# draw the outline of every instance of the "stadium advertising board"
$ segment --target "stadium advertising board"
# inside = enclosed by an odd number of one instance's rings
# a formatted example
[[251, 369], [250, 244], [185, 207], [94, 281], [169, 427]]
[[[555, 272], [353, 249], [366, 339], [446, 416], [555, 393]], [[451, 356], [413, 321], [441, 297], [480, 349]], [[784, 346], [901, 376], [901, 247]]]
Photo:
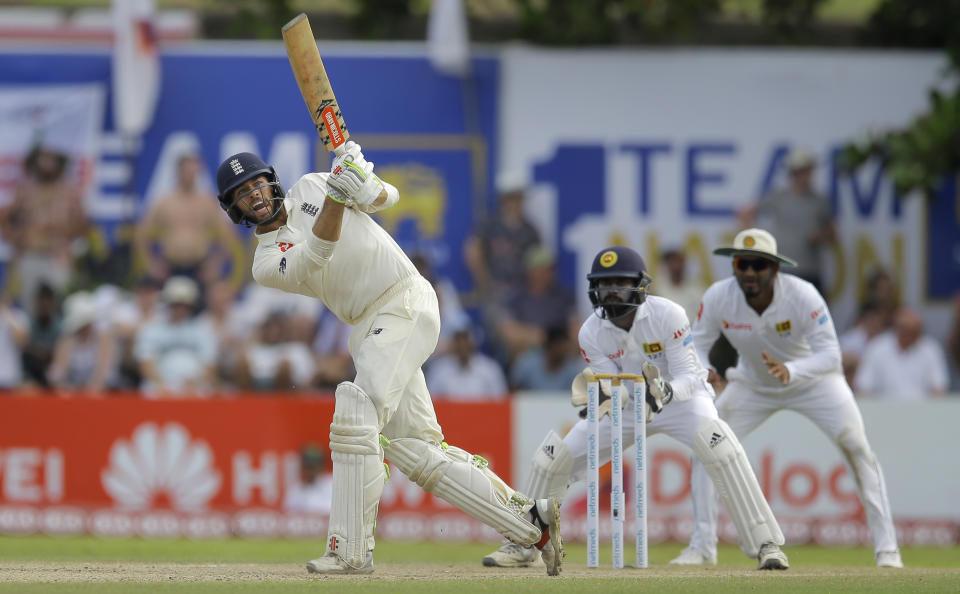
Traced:
[[[774, 415], [742, 441], [762, 488], [790, 544], [814, 543], [847, 545], [872, 543], [864, 512], [856, 493], [856, 486], [838, 449], [807, 419], [790, 411]], [[960, 402], [942, 401], [906, 404], [860, 401], [868, 437], [885, 475], [890, 503], [901, 544], [951, 545], [960, 541], [960, 518], [955, 503], [960, 494], [960, 465], [952, 455], [933, 455], [929, 452], [952, 452], [960, 443], [952, 429], [952, 421], [960, 411]], [[687, 541], [693, 528], [689, 481], [690, 453], [683, 445], [666, 436], [656, 435], [648, 439], [649, 538], [653, 542], [668, 540]], [[514, 482], [523, 485], [533, 453], [550, 427], [562, 435], [578, 420], [566, 394], [520, 393], [514, 404]], [[583, 539], [586, 517], [586, 490], [583, 482], [571, 488], [564, 505], [565, 535], [577, 539]], [[736, 544], [736, 530], [721, 508], [719, 538]], [[601, 508], [609, 509], [609, 465], [601, 469]], [[625, 463], [625, 483], [632, 484], [629, 463]], [[601, 531], [609, 529], [609, 522], [601, 522]], [[625, 462], [632, 458], [632, 450], [624, 455]]]
[[[28, 533], [211, 537], [224, 535], [325, 537], [326, 516], [287, 512], [283, 505], [285, 492], [299, 481], [299, 451], [305, 444], [317, 444], [326, 449], [335, 400], [271, 396], [218, 400], [146, 400], [130, 397], [60, 399], [8, 397], [0, 401], [0, 532]], [[392, 472], [381, 501], [378, 535], [400, 539], [463, 540], [496, 537], [494, 532], [407, 481], [400, 472]], [[510, 403], [436, 403], [437, 415], [451, 443], [484, 457], [504, 476], [511, 475]]]
[[905, 301], [925, 311], [929, 330], [940, 333], [952, 315], [946, 300], [960, 289], [960, 263], [950, 256], [960, 248], [960, 205], [950, 187], [934, 207], [935, 220], [928, 222], [924, 201], [912, 196], [900, 202], [881, 168], [871, 163], [855, 176], [842, 175], [835, 158], [843, 143], [889, 127], [904, 126], [927, 108], [927, 90], [940, 78], [942, 54], [819, 50], [756, 50], [720, 49], [559, 51], [517, 47], [502, 53], [500, 163], [529, 170], [535, 183], [528, 210], [558, 251], [561, 277], [577, 288], [582, 310], [589, 310], [582, 281], [596, 252], [609, 244], [628, 244], [644, 255], [656, 281], [660, 250], [681, 245], [687, 250], [690, 272], [705, 284], [730, 275], [729, 260], [710, 255], [713, 248], [730, 242], [737, 229], [734, 213], [771, 189], [785, 185], [784, 162], [791, 148], [807, 148], [818, 158], [814, 184], [831, 202], [839, 236], [838, 247], [826, 256], [825, 291], [840, 329], [851, 320], [863, 287], [857, 283], [878, 263], [894, 273]]

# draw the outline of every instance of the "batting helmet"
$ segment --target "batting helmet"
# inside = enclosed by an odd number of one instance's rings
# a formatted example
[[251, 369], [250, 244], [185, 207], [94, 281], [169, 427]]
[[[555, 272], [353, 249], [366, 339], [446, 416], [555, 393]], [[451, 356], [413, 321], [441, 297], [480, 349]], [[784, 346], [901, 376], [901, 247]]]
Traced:
[[[274, 220], [280, 214], [285, 193], [280, 183], [273, 167], [268, 165], [254, 153], [242, 152], [230, 156], [221, 163], [217, 171], [218, 200], [221, 207], [229, 216], [232, 221], [237, 224], [244, 223], [248, 226], [265, 224]], [[271, 215], [264, 220], [259, 221], [246, 218], [237, 205], [240, 199], [232, 195], [234, 190], [246, 182], [261, 175], [267, 176], [269, 186], [273, 188], [272, 209]]]
[[[646, 272], [646, 266], [641, 256], [631, 248], [623, 246], [613, 246], [600, 251], [594, 259], [591, 270], [587, 275], [589, 286], [588, 294], [596, 314], [603, 319], [615, 319], [631, 313], [645, 301], [647, 288], [653, 280]], [[628, 279], [632, 281], [632, 287], [599, 287], [599, 280], [612, 278]]]

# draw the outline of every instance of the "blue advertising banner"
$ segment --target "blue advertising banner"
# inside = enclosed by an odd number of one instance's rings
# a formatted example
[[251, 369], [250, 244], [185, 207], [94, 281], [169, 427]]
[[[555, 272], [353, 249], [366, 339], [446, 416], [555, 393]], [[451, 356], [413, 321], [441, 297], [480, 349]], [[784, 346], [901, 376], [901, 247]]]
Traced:
[[[285, 187], [290, 187], [303, 173], [328, 167], [329, 159], [318, 139], [280, 43], [257, 46], [227, 43], [194, 45], [163, 52], [161, 93], [153, 125], [146, 131], [132, 161], [128, 157], [132, 143], [115, 135], [110, 91], [111, 59], [108, 50], [0, 52], [0, 89], [72, 83], [99, 83], [106, 93], [106, 115], [94, 189], [86, 202], [108, 245], [118, 243], [154, 199], [172, 189], [177, 157], [195, 150], [205, 161], [204, 183], [212, 190], [214, 169], [225, 156], [245, 149], [259, 153], [276, 168]], [[353, 45], [351, 53], [342, 48], [320, 49], [352, 138], [361, 144], [368, 159], [376, 163], [380, 175], [399, 187], [402, 199], [398, 207], [383, 213], [382, 221], [407, 251], [428, 253], [438, 273], [451, 279], [460, 290], [469, 290], [470, 280], [463, 265], [459, 247], [489, 203], [497, 133], [498, 61], [487, 56], [473, 59], [471, 77], [464, 79], [443, 75], [432, 68], [424, 53], [401, 52], [389, 45], [380, 50]]]

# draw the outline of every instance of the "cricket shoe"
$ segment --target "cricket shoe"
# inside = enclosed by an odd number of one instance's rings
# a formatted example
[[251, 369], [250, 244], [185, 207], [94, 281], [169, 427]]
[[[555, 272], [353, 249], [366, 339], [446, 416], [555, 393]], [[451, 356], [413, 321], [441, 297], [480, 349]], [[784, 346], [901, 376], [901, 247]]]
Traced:
[[897, 551], [884, 551], [876, 553], [876, 563], [878, 567], [903, 568], [903, 564], [900, 553]]
[[717, 565], [717, 557], [704, 555], [703, 553], [691, 546], [688, 546], [675, 558], [670, 561], [669, 564], [676, 565], [692, 566], [709, 565]]
[[372, 552], [368, 551], [365, 556], [364, 563], [358, 567], [354, 567], [348, 564], [335, 553], [329, 550], [324, 556], [307, 562], [306, 568], [309, 573], [329, 575], [336, 574], [368, 574], [373, 572], [374, 568]]
[[542, 534], [541, 539], [535, 546], [539, 549], [547, 570], [547, 575], [554, 576], [559, 575], [565, 553], [563, 548], [560, 530], [560, 500], [556, 498], [538, 499], [530, 511], [532, 523], [540, 529]]
[[784, 570], [788, 569], [789, 565], [787, 557], [775, 543], [766, 543], [761, 546], [758, 556], [758, 569], [765, 570]]
[[482, 562], [485, 567], [523, 568], [528, 567], [544, 567], [544, 562], [541, 556], [541, 551], [534, 547], [524, 547], [518, 544], [508, 542], [495, 551], [483, 558]]

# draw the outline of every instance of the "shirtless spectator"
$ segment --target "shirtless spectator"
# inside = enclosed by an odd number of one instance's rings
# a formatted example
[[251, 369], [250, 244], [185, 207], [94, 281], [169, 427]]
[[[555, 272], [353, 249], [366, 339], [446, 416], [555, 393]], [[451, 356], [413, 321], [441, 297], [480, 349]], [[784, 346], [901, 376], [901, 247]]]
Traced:
[[201, 287], [221, 277], [231, 254], [242, 253], [242, 248], [228, 221], [224, 219], [211, 194], [198, 187], [197, 181], [201, 166], [199, 158], [191, 153], [179, 157], [177, 165], [177, 187], [174, 192], [158, 200], [136, 228], [135, 245], [139, 262], [146, 266], [147, 274], [156, 278], [167, 278], [171, 276], [186, 276], [201, 283]]
[[74, 256], [74, 242], [85, 234], [88, 224], [78, 185], [67, 175], [68, 159], [66, 155], [37, 145], [26, 157], [24, 165], [24, 177], [15, 188], [12, 201], [0, 211], [0, 230], [13, 249], [13, 267], [17, 274], [21, 307], [29, 312], [33, 311], [32, 300], [40, 284], [47, 284], [61, 294], [71, 280]]

